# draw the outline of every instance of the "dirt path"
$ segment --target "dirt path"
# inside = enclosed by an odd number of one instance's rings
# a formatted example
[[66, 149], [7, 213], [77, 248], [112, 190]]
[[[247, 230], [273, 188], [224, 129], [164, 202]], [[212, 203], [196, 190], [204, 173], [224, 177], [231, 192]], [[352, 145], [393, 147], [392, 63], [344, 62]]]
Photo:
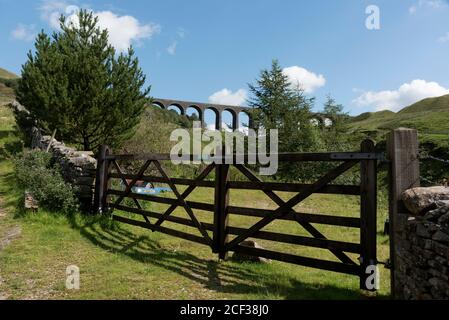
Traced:
[[[14, 225], [9, 225], [8, 221], [6, 221], [8, 212], [4, 207], [4, 201], [0, 196], [0, 252], [10, 244], [15, 238], [19, 237], [21, 233], [21, 229], [20, 225], [12, 224]], [[8, 299], [9, 294], [2, 289], [4, 281], [1, 274], [1, 268], [0, 270], [0, 300]]]
[[7, 229], [5, 233], [4, 231], [0, 239], [0, 250], [4, 249], [6, 246], [10, 244], [13, 239], [17, 238], [21, 234], [21, 230], [20, 226], [17, 225]]
[[10, 226], [4, 223], [8, 224], [9, 221], [5, 221], [7, 217], [8, 213], [8, 212], [4, 206], [4, 202], [2, 198], [0, 196], [0, 251], [10, 244], [12, 240], [18, 237], [21, 233], [21, 229], [20, 225], [14, 224]]

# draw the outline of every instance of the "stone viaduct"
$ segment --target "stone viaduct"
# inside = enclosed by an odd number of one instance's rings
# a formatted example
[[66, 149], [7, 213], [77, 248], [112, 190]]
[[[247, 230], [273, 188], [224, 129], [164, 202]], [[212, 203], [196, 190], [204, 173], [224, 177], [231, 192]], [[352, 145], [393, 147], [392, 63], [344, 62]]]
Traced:
[[[164, 109], [167, 109], [172, 106], [176, 107], [179, 111], [181, 115], [186, 115], [189, 108], [196, 110], [202, 127], [206, 127], [205, 118], [205, 114], [206, 110], [212, 110], [215, 114], [215, 130], [222, 130], [222, 126], [223, 112], [228, 111], [232, 117], [232, 130], [239, 130], [239, 118], [242, 113], [247, 115], [249, 120], [248, 123], [249, 128], [253, 128], [253, 121], [251, 113], [251, 108], [238, 106], [224, 105], [207, 103], [203, 103], [168, 99], [153, 98], [152, 104]], [[327, 120], [332, 121], [329, 117], [324, 114], [318, 113], [314, 113], [312, 120], [316, 122], [319, 125], [325, 127]]]

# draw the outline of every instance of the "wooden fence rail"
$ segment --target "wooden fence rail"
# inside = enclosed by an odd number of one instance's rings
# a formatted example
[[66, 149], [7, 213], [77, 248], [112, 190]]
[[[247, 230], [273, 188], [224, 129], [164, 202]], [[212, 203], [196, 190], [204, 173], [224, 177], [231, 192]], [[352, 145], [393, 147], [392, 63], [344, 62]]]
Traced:
[[[361, 150], [356, 152], [322, 153], [287, 153], [278, 155], [278, 162], [316, 162], [321, 161], [338, 162], [335, 167], [311, 184], [295, 183], [264, 182], [243, 164], [232, 163], [228, 160], [239, 159], [239, 155], [216, 156], [208, 160], [212, 160], [195, 179], [171, 178], [162, 165], [162, 161], [170, 160], [170, 154], [114, 155], [107, 146], [102, 146], [99, 153], [95, 194], [95, 206], [99, 212], [110, 212], [116, 221], [149, 229], [209, 246], [221, 259], [225, 259], [230, 251], [282, 261], [305, 266], [359, 276], [361, 289], [376, 290], [367, 286], [367, 278], [370, 274], [366, 272], [368, 266], [377, 264], [376, 252], [377, 162], [383, 156], [375, 151], [374, 141], [366, 140], [361, 143]], [[297, 211], [295, 207], [314, 193], [349, 195], [360, 197], [360, 217], [336, 216], [329, 214], [306, 213]], [[328, 250], [334, 257], [335, 261], [313, 258], [265, 249], [251, 248], [240, 244], [247, 238], [251, 238]], [[230, 193], [232, 189], [242, 191], [247, 190], [260, 190], [277, 205], [276, 209], [242, 207], [230, 204]], [[360, 229], [360, 243], [354, 243], [329, 239], [317, 229], [317, 225], [323, 225]], [[135, 193], [133, 189], [138, 181], [167, 184], [175, 197], [170, 198], [157, 195]], [[311, 236], [288, 234], [261, 230], [275, 220], [293, 221]], [[360, 165], [360, 185], [331, 184], [330, 183], [356, 165]], [[186, 200], [195, 189], [199, 187], [213, 189], [213, 203]], [[235, 215], [262, 218], [250, 227], [234, 226], [229, 224], [229, 215]], [[119, 166], [119, 161], [140, 161], [144, 163], [135, 174], [128, 173]], [[163, 212], [148, 211], [142, 204], [146, 201], [165, 204], [169, 207]], [[194, 210], [199, 210], [210, 213], [213, 223], [207, 223], [199, 220]], [[195, 234], [164, 226], [165, 221], [188, 227], [191, 230], [197, 230]], [[235, 168], [249, 181], [233, 181], [230, 177], [231, 166]], [[138, 220], [118, 215], [117, 211], [126, 212], [141, 216], [144, 220]], [[275, 191], [289, 192], [295, 194], [288, 200], [284, 200]], [[125, 188], [120, 190], [112, 188], [112, 180], [119, 180]], [[172, 215], [177, 208], [183, 209], [187, 214], [187, 218]], [[159, 175], [144, 174], [152, 164]], [[131, 199], [131, 203], [122, 204], [124, 199]], [[177, 186], [185, 186], [182, 192], [178, 191]], [[190, 156], [185, 158], [198, 160], [197, 156]], [[358, 260], [353, 258], [354, 253], [359, 255]], [[249, 155], [245, 155], [243, 159], [248, 160]], [[213, 179], [207, 178], [213, 172]]]

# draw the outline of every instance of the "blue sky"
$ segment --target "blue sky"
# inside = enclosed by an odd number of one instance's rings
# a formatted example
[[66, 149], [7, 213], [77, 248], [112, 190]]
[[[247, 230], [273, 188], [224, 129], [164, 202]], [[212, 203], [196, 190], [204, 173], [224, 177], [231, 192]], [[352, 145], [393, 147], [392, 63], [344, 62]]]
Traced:
[[[396, 110], [425, 97], [449, 93], [449, 3], [445, 0], [406, 0], [362, 1], [358, 0], [284, 1], [267, 0], [191, 1], [148, 1], [112, 0], [100, 1], [54, 0], [38, 1], [0, 0], [0, 36], [1, 40], [0, 66], [17, 73], [26, 59], [26, 52], [32, 48], [34, 34], [41, 29], [51, 32], [56, 29], [55, 18], [59, 13], [72, 14], [78, 7], [89, 8], [98, 15], [103, 26], [110, 30], [113, 45], [120, 51], [132, 43], [152, 89], [151, 96], [205, 102], [242, 103], [247, 95], [247, 83], [254, 81], [261, 69], [269, 67], [272, 59], [277, 58], [291, 79], [302, 86], [308, 95], [316, 97], [316, 111], [320, 108], [327, 94], [331, 94], [351, 114], [384, 109]], [[368, 5], [376, 5], [379, 9], [380, 30], [369, 30], [364, 23], [369, 15], [365, 11]]]

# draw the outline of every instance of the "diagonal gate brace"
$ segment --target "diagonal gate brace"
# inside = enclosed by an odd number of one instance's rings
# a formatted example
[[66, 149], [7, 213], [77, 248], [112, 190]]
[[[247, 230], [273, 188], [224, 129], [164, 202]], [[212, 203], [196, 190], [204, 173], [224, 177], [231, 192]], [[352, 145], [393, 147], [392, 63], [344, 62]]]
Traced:
[[[228, 250], [238, 245], [240, 242], [253, 235], [274, 220], [290, 212], [296, 213], [293, 209], [294, 206], [322, 188], [337, 177], [354, 166], [359, 161], [347, 161], [330, 171], [325, 175], [309, 187], [296, 195], [286, 202], [270, 190], [264, 190], [262, 191], [280, 206], [273, 212], [273, 214], [262, 219], [251, 227], [244, 233], [238, 236], [228, 243], [226, 246]], [[310, 234], [316, 238], [326, 239], [326, 237], [322, 234], [308, 222], [301, 221], [297, 220]], [[262, 181], [245, 167], [240, 164], [234, 165], [248, 178], [253, 181]], [[355, 264], [346, 254], [338, 250], [330, 250], [336, 257], [344, 263]]]

